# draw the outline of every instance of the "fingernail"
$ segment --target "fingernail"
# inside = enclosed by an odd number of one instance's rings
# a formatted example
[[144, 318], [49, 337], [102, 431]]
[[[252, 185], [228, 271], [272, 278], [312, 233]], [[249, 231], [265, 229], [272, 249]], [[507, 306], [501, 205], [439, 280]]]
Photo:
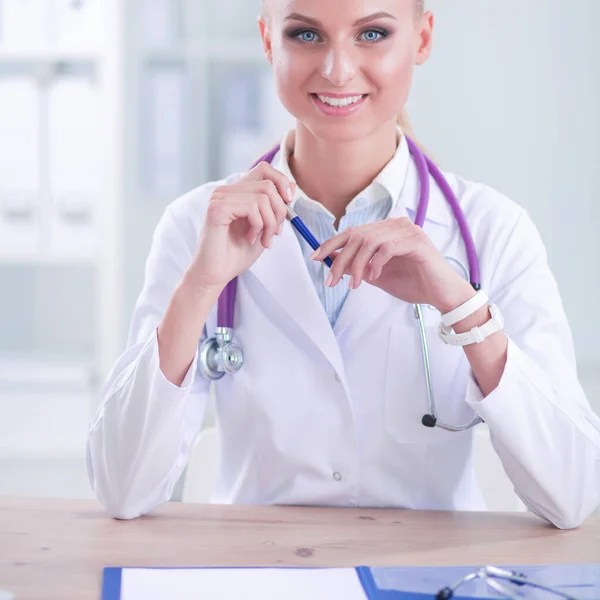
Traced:
[[333, 281], [333, 273], [330, 272], [326, 280], [325, 281], [325, 286], [330, 288]]
[[354, 288], [354, 277], [352, 276], [351, 275], [349, 279], [348, 288], [349, 290], [353, 290]]
[[293, 194], [291, 186], [289, 189], [288, 187], [287, 194], [288, 202], [290, 202], [290, 204], [293, 200]]
[[281, 223], [278, 230], [278, 235], [282, 235], [283, 231], [284, 223]]
[[312, 260], [314, 260], [317, 256], [319, 254], [319, 250], [314, 251], [309, 257]]

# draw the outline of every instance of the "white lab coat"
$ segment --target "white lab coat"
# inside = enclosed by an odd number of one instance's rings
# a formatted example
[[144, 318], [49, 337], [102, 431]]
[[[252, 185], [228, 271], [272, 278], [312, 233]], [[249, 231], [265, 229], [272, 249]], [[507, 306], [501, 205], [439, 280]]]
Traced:
[[[428, 407], [419, 335], [411, 306], [366, 283], [350, 293], [333, 330], [310, 279], [294, 232], [287, 223], [283, 234], [239, 280], [235, 315], [236, 339], [245, 351], [245, 363], [239, 374], [226, 376], [216, 383], [216, 408], [221, 441], [218, 479], [213, 500], [220, 503], [293, 504], [456, 510], [485, 510], [473, 467], [473, 430], [460, 433], [425, 428], [420, 422]], [[532, 511], [563, 529], [578, 526], [600, 502], [600, 421], [592, 411], [577, 380], [571, 334], [539, 234], [523, 209], [490, 188], [445, 173], [466, 215], [480, 257], [483, 288], [504, 314], [509, 345], [505, 372], [497, 389], [484, 400], [462, 349], [445, 345], [438, 336], [439, 312], [424, 309], [439, 417], [455, 425], [469, 422], [477, 413], [489, 426], [492, 442], [518, 495]], [[191, 445], [201, 428], [210, 386], [197, 369], [197, 356], [180, 388], [169, 383], [159, 369], [156, 330], [173, 292], [192, 258], [214, 182], [192, 191], [168, 206], [156, 230], [146, 268], [145, 284], [135, 308], [128, 345], [109, 376], [99, 409], [90, 426], [87, 454], [89, 474], [94, 491], [109, 513], [118, 518], [132, 518], [149, 513], [169, 498], [187, 462]], [[434, 183], [424, 229], [442, 253], [467, 264], [463, 243], [451, 211]], [[419, 180], [411, 160], [400, 199], [392, 216], [415, 216]], [[206, 324], [211, 335], [216, 326], [216, 306]]]

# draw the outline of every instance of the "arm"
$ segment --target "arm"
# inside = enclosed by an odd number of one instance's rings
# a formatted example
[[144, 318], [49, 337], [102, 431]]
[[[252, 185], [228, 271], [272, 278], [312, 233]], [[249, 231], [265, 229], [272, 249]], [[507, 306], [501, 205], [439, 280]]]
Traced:
[[[489, 336], [482, 343], [466, 345], [462, 347], [469, 362], [476, 381], [484, 396], [489, 395], [498, 385], [505, 370], [508, 344], [508, 338], [502, 330]], [[468, 317], [456, 323], [452, 328], [455, 333], [466, 333], [474, 327], [479, 327], [485, 324], [491, 317], [487, 304]], [[475, 294], [473, 288], [467, 283], [463, 296], [458, 296], [456, 303], [440, 307], [440, 311], [443, 315], [465, 302]]]
[[[505, 331], [465, 350], [473, 371], [466, 400], [489, 426], [492, 442], [517, 493], [532, 511], [561, 528], [570, 528], [580, 525], [600, 502], [600, 420], [592, 411], [578, 381], [571, 334], [556, 284], [547, 263], [545, 250], [538, 232], [526, 213], [522, 212], [508, 241], [499, 256], [491, 283], [490, 296], [504, 314]], [[469, 319], [475, 324], [485, 319], [485, 314], [475, 314]], [[473, 325], [467, 322], [459, 324], [465, 329]]]
[[[464, 348], [474, 375], [467, 390], [466, 401], [489, 426], [493, 444], [517, 493], [532, 511], [562, 528], [576, 527], [600, 504], [600, 419], [592, 412], [578, 381], [570, 332], [555, 281], [548, 267], [544, 248], [537, 231], [525, 213], [523, 211], [503, 249], [487, 240], [484, 251], [489, 255], [486, 261], [494, 273], [487, 293], [503, 312], [506, 328], [477, 345]], [[468, 283], [457, 274], [421, 229], [405, 217], [347, 229], [324, 243], [312, 256], [315, 261], [336, 253], [328, 285], [337, 285], [344, 273], [352, 274], [351, 287], [356, 288], [364, 280], [407, 302], [433, 305], [444, 313], [464, 303], [474, 292]], [[454, 326], [460, 332], [486, 321], [486, 308]]]
[[[87, 446], [88, 472], [95, 494], [112, 516], [125, 519], [147, 514], [169, 499], [186, 463], [191, 445], [200, 428], [208, 397], [208, 383], [196, 377], [196, 348], [202, 335], [206, 317], [215, 300], [213, 292], [203, 294], [186, 283], [185, 273], [191, 258], [191, 251], [171, 212], [167, 209], [155, 232], [152, 247], [147, 261], [144, 287], [135, 308], [126, 351], [117, 362], [105, 385], [102, 403], [91, 424]], [[177, 350], [177, 337], [184, 339], [181, 348]]]
[[[145, 284], [135, 309], [127, 350], [116, 364], [105, 387], [104, 400], [91, 425], [87, 447], [88, 471], [94, 492], [112, 515], [121, 518], [133, 518], [150, 512], [169, 499], [188, 458], [191, 445], [200, 429], [208, 398], [209, 382], [196, 375], [199, 342], [205, 334], [205, 321], [225, 285], [249, 267], [271, 243], [273, 236], [280, 233], [286, 214], [285, 204], [290, 184], [286, 177], [265, 163], [261, 163], [235, 183], [213, 187], [200, 232], [188, 221], [183, 231], [168, 208], [157, 228], [146, 267]], [[202, 199], [194, 196], [183, 197], [190, 215], [197, 216]]]

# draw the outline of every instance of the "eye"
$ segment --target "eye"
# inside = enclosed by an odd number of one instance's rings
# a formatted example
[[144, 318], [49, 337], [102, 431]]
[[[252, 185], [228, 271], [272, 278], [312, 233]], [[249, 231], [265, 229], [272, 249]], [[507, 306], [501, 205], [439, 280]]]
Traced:
[[361, 33], [362, 39], [367, 42], [371, 43], [375, 43], [380, 41], [389, 35], [388, 31], [381, 29], [369, 29]]
[[314, 43], [320, 39], [318, 35], [315, 31], [306, 29], [297, 31], [291, 33], [290, 37], [298, 40], [304, 43]]

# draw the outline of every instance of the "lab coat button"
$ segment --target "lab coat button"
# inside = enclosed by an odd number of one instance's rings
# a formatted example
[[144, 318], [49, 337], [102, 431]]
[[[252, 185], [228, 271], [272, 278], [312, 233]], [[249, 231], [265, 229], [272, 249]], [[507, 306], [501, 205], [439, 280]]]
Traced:
[[338, 472], [334, 472], [333, 475], [334, 480], [339, 482], [340, 481], [342, 480], [342, 475]]
[[339, 383], [343, 382], [342, 381], [340, 376], [336, 372], [335, 376], [335, 380]]

